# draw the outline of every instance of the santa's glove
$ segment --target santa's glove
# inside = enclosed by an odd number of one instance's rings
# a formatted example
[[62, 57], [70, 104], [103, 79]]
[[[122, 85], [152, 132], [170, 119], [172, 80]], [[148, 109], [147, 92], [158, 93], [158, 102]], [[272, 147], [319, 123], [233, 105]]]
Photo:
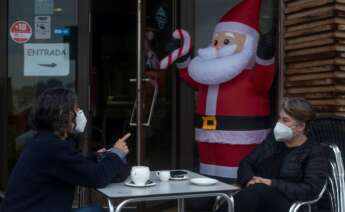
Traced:
[[[178, 39], [173, 39], [169, 41], [166, 46], [165, 49], [166, 54], [168, 54], [179, 48], [180, 48], [181, 44], [181, 41]], [[183, 63], [187, 61], [191, 56], [191, 52], [190, 51], [185, 55], [180, 57], [174, 62], [179, 63]]]
[[170, 41], [166, 44], [166, 48], [167, 56], [161, 60], [159, 65], [160, 69], [165, 69], [169, 66], [175, 62], [177, 62], [177, 67], [180, 68], [184, 68], [188, 65], [190, 56], [191, 46], [191, 39], [189, 34], [186, 30], [178, 29], [174, 31], [173, 36], [174, 39]]
[[260, 35], [260, 37], [257, 50], [257, 57], [263, 60], [269, 60], [274, 58], [275, 52], [275, 30], [273, 29], [268, 32], [264, 34]]

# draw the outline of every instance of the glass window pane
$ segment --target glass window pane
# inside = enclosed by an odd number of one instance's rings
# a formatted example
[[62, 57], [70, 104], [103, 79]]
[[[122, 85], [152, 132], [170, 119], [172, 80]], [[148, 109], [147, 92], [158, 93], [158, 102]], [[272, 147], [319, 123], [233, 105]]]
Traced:
[[8, 133], [8, 145], [9, 167], [12, 167], [17, 157], [27, 138], [31, 136], [30, 126], [28, 119], [30, 110], [35, 99], [45, 89], [51, 87], [64, 86], [75, 90], [76, 86], [77, 64], [77, 29], [78, 25], [77, 12], [77, 0], [8, 0], [9, 7], [8, 26], [9, 31], [8, 42], [8, 72], [9, 94]]

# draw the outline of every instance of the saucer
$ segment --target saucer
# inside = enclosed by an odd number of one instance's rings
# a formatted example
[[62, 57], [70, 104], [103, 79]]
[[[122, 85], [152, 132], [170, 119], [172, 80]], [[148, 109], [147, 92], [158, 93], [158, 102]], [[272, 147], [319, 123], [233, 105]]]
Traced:
[[170, 177], [169, 180], [174, 180], [178, 181], [181, 180], [185, 180], [189, 179], [188, 175], [184, 175], [183, 177]]
[[124, 184], [127, 186], [134, 187], [150, 187], [156, 185], [156, 183], [150, 180], [147, 181], [145, 185], [136, 185], [133, 181], [129, 180], [130, 181], [126, 181]]
[[218, 181], [218, 180], [210, 178], [206, 178], [207, 177], [203, 178], [196, 178], [190, 179], [190, 181], [192, 184], [204, 186], [213, 185], [217, 183]]

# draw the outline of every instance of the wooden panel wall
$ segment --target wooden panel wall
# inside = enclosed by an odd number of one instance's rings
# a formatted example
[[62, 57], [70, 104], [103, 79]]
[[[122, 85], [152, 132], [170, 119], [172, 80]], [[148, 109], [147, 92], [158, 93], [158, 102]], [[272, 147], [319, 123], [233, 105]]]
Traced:
[[319, 113], [330, 113], [334, 114], [345, 115], [345, 0], [282, 0], [284, 3], [284, 23], [283, 21], [284, 32], [283, 36], [284, 44], [284, 92], [286, 96], [302, 96], [309, 100], [314, 106]]

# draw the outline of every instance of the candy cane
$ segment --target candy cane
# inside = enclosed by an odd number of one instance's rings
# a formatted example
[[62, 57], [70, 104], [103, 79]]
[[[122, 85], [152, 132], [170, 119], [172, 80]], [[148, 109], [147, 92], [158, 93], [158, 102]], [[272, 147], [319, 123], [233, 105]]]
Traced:
[[174, 38], [179, 39], [183, 42], [182, 43], [181, 47], [177, 49], [172, 52], [166, 57], [162, 60], [160, 61], [159, 65], [160, 69], [165, 69], [170, 65], [174, 63], [177, 59], [187, 54], [191, 49], [191, 39], [189, 34], [187, 31], [180, 29], [178, 29], [174, 31], [173, 36]]

